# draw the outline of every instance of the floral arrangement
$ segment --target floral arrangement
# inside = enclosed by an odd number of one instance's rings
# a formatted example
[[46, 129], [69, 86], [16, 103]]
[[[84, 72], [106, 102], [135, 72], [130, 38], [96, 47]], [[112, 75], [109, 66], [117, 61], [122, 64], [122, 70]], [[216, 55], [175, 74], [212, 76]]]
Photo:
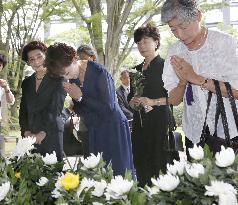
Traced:
[[[134, 95], [137, 97], [141, 97], [143, 94], [144, 87], [143, 82], [144, 78], [143, 74], [135, 69], [131, 69], [130, 72], [130, 76], [132, 84], [133, 89], [135, 93]], [[139, 112], [141, 127], [143, 127], [141, 112], [141, 111], [143, 108], [146, 113], [154, 109], [152, 107], [147, 105], [143, 106], [144, 105], [138, 105], [140, 106], [135, 106], [134, 109]]]
[[130, 71], [130, 75], [132, 82], [132, 86], [134, 90], [136, 96], [142, 96], [144, 87], [142, 82], [144, 78], [142, 73], [134, 69], [131, 69]]
[[189, 151], [194, 160], [190, 163], [183, 159], [167, 165], [167, 174], [161, 175], [157, 178], [152, 178], [152, 187], [147, 186], [143, 188], [138, 187], [136, 182], [132, 180], [131, 176], [129, 172], [125, 173], [125, 176], [113, 176], [112, 165], [105, 166], [100, 152], [96, 155], [92, 154], [87, 158], [81, 157], [75, 164], [75, 158], [73, 162], [68, 158], [68, 163], [62, 162], [58, 162], [55, 153], [48, 154], [44, 157], [29, 152], [33, 149], [34, 139], [30, 138], [25, 138], [20, 140], [9, 158], [0, 158], [0, 204], [38, 204], [45, 204], [74, 205], [85, 204], [102, 205], [106, 204], [125, 205], [158, 205], [171, 204], [185, 205], [189, 204], [204, 205], [237, 205], [238, 173], [238, 157], [231, 148], [225, 149], [223, 146], [213, 159], [207, 147], [204, 150], [200, 147], [195, 146]]

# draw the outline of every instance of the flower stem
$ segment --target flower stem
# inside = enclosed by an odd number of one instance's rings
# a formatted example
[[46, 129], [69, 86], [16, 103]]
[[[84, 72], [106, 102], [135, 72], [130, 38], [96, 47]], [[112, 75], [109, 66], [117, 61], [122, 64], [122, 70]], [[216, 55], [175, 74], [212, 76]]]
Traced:
[[141, 127], [143, 127], [142, 117], [141, 114], [141, 110], [139, 110], [139, 114]]

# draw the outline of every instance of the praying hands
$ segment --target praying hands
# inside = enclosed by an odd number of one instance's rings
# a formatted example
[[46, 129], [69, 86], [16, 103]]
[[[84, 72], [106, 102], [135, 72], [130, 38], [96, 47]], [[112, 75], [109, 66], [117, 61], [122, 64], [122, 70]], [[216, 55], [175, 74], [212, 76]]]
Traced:
[[195, 73], [191, 64], [190, 64], [182, 58], [179, 57], [175, 55], [173, 56], [172, 56], [170, 61], [173, 68], [180, 80], [181, 81], [185, 83], [187, 81], [191, 82], [189, 83], [197, 84], [198, 78], [198, 77], [197, 73]]

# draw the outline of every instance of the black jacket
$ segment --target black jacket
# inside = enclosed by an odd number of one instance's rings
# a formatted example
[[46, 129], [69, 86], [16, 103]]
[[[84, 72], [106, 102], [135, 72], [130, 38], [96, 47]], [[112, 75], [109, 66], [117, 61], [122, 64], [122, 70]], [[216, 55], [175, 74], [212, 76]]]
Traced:
[[123, 112], [127, 118], [129, 120], [133, 119], [133, 111], [129, 105], [127, 98], [126, 92], [123, 86], [122, 85], [118, 87], [116, 91], [118, 100], [118, 102]]

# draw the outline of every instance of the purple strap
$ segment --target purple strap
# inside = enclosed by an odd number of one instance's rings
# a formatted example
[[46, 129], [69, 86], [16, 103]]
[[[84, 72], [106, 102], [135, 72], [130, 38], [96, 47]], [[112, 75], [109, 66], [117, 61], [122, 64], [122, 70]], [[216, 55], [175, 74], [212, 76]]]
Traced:
[[187, 105], [192, 105], [192, 102], [194, 102], [193, 93], [192, 86], [190, 82], [188, 82], [186, 92], [186, 97]]

